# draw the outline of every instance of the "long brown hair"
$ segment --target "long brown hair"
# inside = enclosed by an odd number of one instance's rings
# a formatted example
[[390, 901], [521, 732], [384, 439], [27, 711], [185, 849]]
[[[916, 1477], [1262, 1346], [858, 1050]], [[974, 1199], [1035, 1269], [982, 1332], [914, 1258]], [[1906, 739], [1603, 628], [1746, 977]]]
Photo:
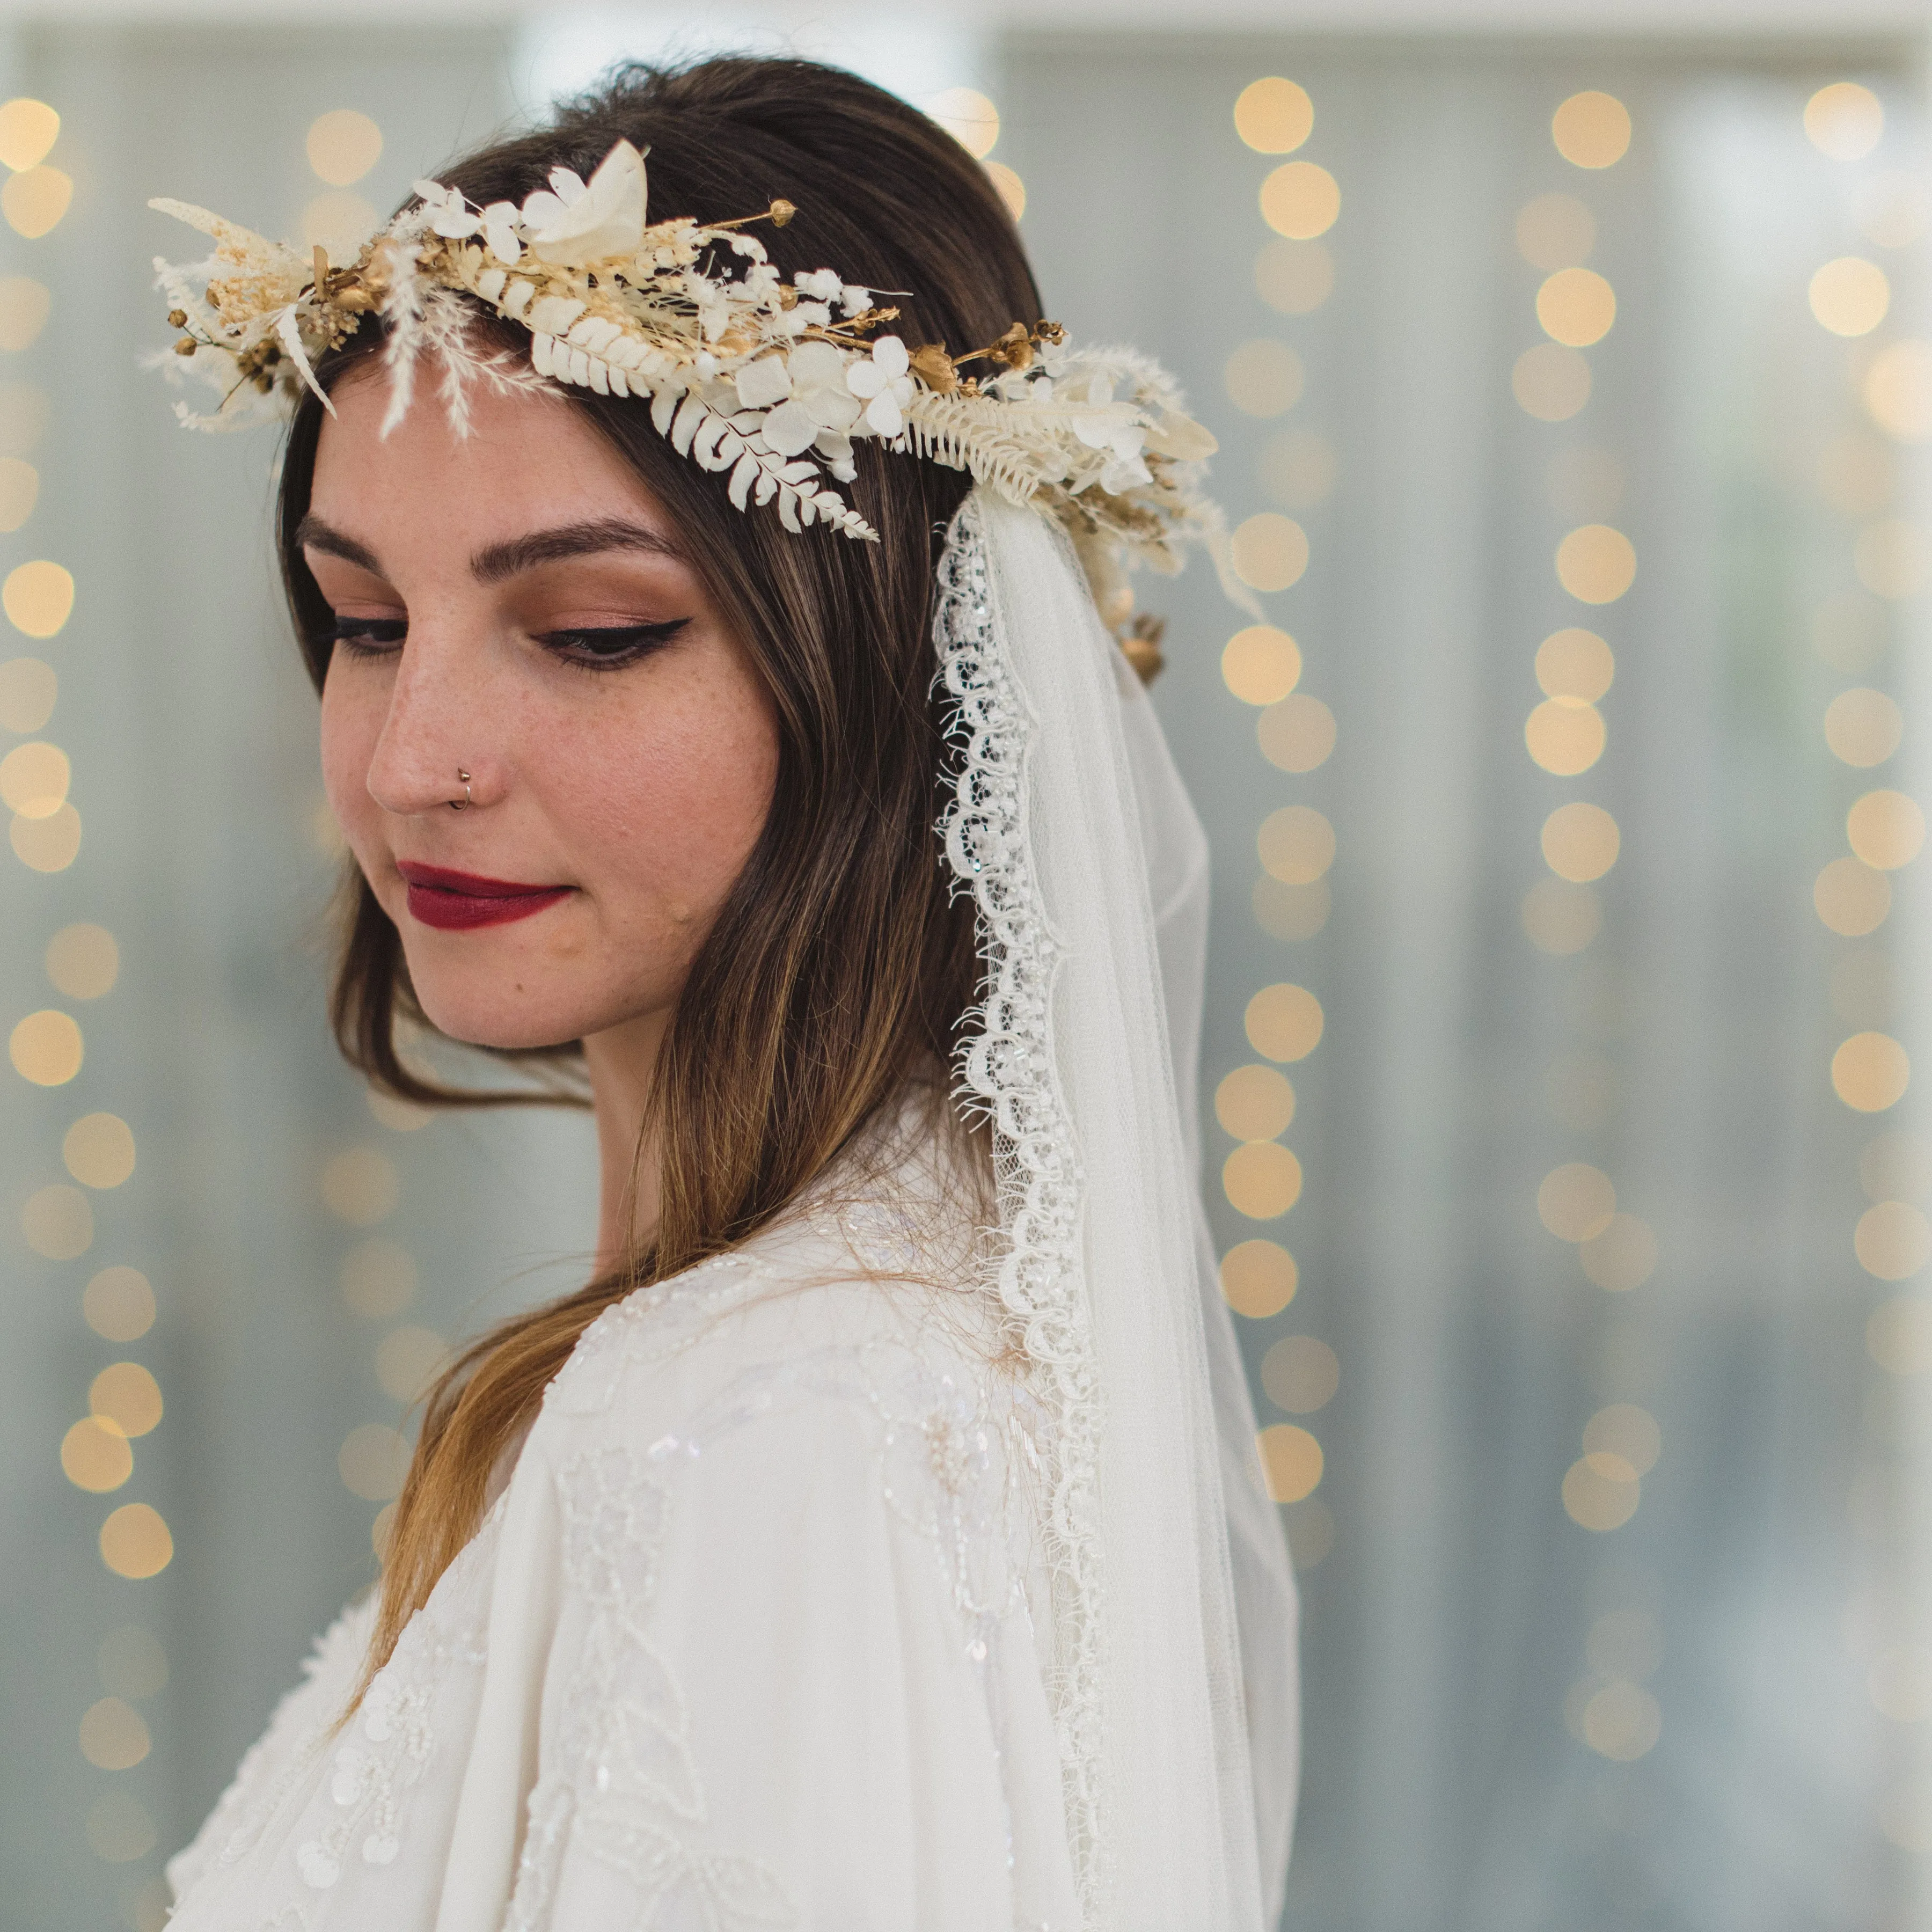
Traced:
[[[780, 747], [774, 802], [760, 838], [692, 968], [657, 1064], [651, 1118], [660, 1161], [661, 1218], [617, 1268], [562, 1300], [507, 1320], [467, 1348], [435, 1384], [388, 1538], [372, 1672], [477, 1524], [490, 1477], [591, 1320], [623, 1294], [740, 1242], [784, 1210], [910, 1076], [944, 1058], [977, 982], [970, 902], [951, 895], [934, 837], [943, 748], [928, 627], [942, 533], [969, 485], [962, 475], [860, 442], [851, 500], [881, 538], [868, 544], [822, 529], [788, 534], [771, 512], [733, 508], [724, 482], [668, 450], [640, 403], [570, 389], [564, 393], [636, 470], [677, 525], [692, 560], [760, 668], [776, 712]], [[982, 170], [949, 134], [902, 101], [847, 73], [800, 60], [731, 57], [672, 70], [631, 66], [538, 130], [485, 148], [440, 174], [476, 205], [523, 199], [560, 164], [587, 177], [620, 136], [649, 153], [650, 218], [728, 218], [789, 200], [799, 212], [766, 245], [783, 274], [834, 266], [848, 281], [895, 292], [904, 338], [966, 350], [1041, 316], [1038, 294], [1012, 222]], [[504, 1097], [440, 1085], [398, 1052], [398, 1020], [423, 1027], [396, 929], [359, 874], [350, 879], [332, 1017], [343, 1053], [376, 1084], [402, 1097], [447, 1105]], [[310, 674], [319, 690], [328, 670], [331, 618], [296, 541], [308, 502], [322, 411], [311, 397], [292, 423], [278, 506], [284, 578]], [[326, 386], [380, 345], [380, 330], [366, 325], [319, 369]]]

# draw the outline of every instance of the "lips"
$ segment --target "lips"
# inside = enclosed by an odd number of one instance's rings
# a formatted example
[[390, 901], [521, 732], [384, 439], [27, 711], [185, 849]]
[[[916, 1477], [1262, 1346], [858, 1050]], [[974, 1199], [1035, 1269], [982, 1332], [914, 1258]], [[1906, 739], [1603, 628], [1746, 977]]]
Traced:
[[569, 896], [573, 888], [566, 886], [534, 885], [501, 880], [410, 862], [398, 862], [398, 870], [406, 884], [409, 908], [412, 918], [428, 926], [442, 930], [468, 929], [512, 922], [532, 916]]

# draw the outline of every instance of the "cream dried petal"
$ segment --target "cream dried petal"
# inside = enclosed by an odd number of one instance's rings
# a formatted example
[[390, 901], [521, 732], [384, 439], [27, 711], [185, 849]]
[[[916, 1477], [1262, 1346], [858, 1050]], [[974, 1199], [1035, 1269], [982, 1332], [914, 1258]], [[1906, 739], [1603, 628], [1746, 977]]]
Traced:
[[786, 458], [796, 457], [812, 445], [820, 432], [820, 426], [797, 400], [782, 403], [764, 418], [762, 431], [766, 443], [778, 455]]
[[751, 409], [766, 408], [786, 400], [792, 394], [793, 381], [784, 358], [780, 355], [766, 355], [739, 369], [735, 380], [737, 394], [742, 406]]

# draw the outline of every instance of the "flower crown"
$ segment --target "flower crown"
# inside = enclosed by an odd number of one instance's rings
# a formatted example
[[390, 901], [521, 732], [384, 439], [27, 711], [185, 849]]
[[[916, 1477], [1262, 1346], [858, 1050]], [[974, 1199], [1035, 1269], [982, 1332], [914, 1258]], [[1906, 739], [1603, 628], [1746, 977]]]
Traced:
[[[833, 484], [854, 480], [854, 445], [865, 439], [966, 472], [1012, 500], [1050, 508], [1071, 535], [1105, 616], [1128, 642], [1125, 568], [1139, 561], [1172, 573], [1190, 539], [1224, 556], [1219, 512], [1202, 494], [1201, 462], [1216, 448], [1214, 437], [1182, 412], [1178, 391], [1158, 366], [1128, 351], [1071, 350], [1057, 323], [1013, 324], [996, 342], [959, 356], [881, 330], [899, 314], [826, 268], [783, 279], [748, 225], [788, 223], [794, 207], [779, 200], [758, 215], [706, 224], [685, 217], [647, 225], [644, 157], [620, 140], [587, 182], [562, 166], [523, 202], [475, 207], [454, 188], [416, 182], [417, 198], [343, 268], [270, 241], [197, 207], [166, 199], [149, 203], [213, 238], [214, 256], [191, 268], [156, 261], [181, 362], [212, 380], [222, 398], [211, 415], [176, 405], [184, 426], [226, 429], [292, 410], [306, 387], [329, 406], [313, 365], [374, 313], [386, 323], [391, 395], [382, 430], [388, 434], [410, 405], [416, 362], [427, 352], [441, 364], [441, 394], [454, 429], [466, 434], [472, 385], [514, 390], [562, 384], [650, 400], [652, 422], [678, 452], [728, 478], [735, 507], [773, 504], [788, 530], [820, 523], [862, 541], [877, 536]], [[529, 364], [472, 340], [476, 304], [531, 332]]]

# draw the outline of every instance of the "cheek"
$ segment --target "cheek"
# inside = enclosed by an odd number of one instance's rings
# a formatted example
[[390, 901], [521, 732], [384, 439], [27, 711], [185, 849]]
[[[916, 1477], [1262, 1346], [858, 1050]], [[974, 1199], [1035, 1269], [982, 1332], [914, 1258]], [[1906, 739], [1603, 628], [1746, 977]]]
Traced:
[[385, 708], [376, 692], [366, 688], [376, 681], [332, 674], [324, 685], [320, 716], [320, 755], [325, 789], [332, 810], [344, 832], [352, 834], [357, 824], [375, 819], [378, 811], [368, 788], [368, 775], [382, 726]]

